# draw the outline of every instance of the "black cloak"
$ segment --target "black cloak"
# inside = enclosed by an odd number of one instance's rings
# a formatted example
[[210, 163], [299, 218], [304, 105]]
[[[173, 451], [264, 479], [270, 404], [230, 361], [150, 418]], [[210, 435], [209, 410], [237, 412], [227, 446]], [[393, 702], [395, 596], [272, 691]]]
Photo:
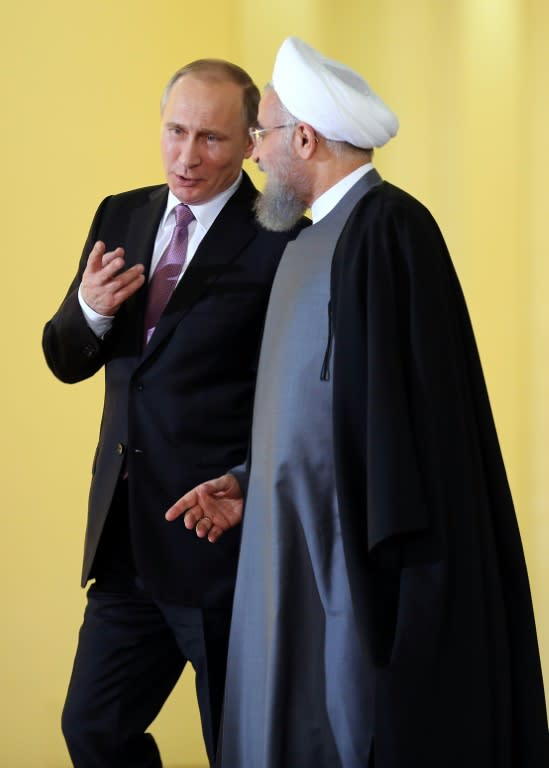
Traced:
[[355, 208], [338, 242], [332, 268], [331, 303], [335, 343], [333, 365], [336, 483], [354, 607], [365, 651], [375, 666], [374, 766], [380, 768], [545, 768], [549, 767], [549, 740], [542, 677], [529, 584], [519, 532], [474, 337], [461, 289], [440, 230], [428, 210], [406, 193], [385, 182], [368, 193]]

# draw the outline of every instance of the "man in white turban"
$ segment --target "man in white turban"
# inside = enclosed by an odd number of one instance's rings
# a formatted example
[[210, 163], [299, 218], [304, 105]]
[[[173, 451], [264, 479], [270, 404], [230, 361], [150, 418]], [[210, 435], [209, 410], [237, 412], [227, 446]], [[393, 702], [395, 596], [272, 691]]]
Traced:
[[530, 591], [519, 533], [467, 309], [443, 237], [428, 210], [409, 195], [381, 179], [371, 163], [373, 148], [383, 146], [398, 130], [397, 119], [356, 72], [327, 59], [298, 39], [288, 38], [277, 55], [272, 81], [261, 101], [253, 156], [269, 178], [256, 215], [270, 229], [288, 229], [309, 206], [314, 223], [286, 247], [271, 293], [259, 364], [250, 455], [247, 466], [192, 490], [166, 513], [169, 520], [183, 514], [186, 526], [212, 542], [241, 520], [244, 494], [245, 508], [226, 685], [220, 765], [224, 768], [543, 768], [549, 765], [547, 718]]

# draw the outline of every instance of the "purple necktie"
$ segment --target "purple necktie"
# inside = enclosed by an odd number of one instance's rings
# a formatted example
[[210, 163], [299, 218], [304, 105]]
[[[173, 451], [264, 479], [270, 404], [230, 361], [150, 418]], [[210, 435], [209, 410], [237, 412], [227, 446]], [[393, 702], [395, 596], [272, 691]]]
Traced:
[[161, 257], [150, 281], [148, 291], [147, 306], [145, 316], [145, 345], [149, 342], [160, 317], [166, 306], [176, 285], [184, 264], [187, 251], [188, 233], [188, 226], [195, 217], [187, 205], [180, 204], [175, 207], [176, 224], [170, 242]]

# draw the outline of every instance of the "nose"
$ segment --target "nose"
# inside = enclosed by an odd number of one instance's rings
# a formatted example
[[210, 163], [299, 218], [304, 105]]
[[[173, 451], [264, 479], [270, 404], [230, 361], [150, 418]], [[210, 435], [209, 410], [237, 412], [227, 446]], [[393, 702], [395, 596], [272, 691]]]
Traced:
[[188, 168], [196, 166], [200, 164], [201, 160], [198, 145], [190, 136], [187, 140], [181, 143], [179, 155], [179, 161], [183, 166]]

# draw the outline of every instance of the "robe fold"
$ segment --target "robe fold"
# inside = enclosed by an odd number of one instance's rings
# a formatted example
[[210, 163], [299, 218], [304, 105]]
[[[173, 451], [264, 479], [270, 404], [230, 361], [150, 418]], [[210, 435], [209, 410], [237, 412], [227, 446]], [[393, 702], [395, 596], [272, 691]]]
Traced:
[[424, 205], [371, 172], [345, 195], [331, 212], [287, 247], [273, 285], [262, 345], [255, 399], [250, 471], [230, 642], [220, 763], [223, 768], [549, 768], [549, 745], [546, 708], [530, 591], [519, 531], [469, 317], [456, 274], [438, 226]]
[[367, 194], [354, 210], [337, 245], [332, 266], [332, 308], [334, 327], [334, 452], [340, 517], [353, 603], [364, 651], [375, 663], [374, 755], [376, 768], [426, 768], [432, 766], [479, 768], [541, 768], [549, 765], [547, 717], [531, 597], [520, 536], [474, 337], [462, 292], [441, 233], [428, 210], [400, 189], [386, 183]]

